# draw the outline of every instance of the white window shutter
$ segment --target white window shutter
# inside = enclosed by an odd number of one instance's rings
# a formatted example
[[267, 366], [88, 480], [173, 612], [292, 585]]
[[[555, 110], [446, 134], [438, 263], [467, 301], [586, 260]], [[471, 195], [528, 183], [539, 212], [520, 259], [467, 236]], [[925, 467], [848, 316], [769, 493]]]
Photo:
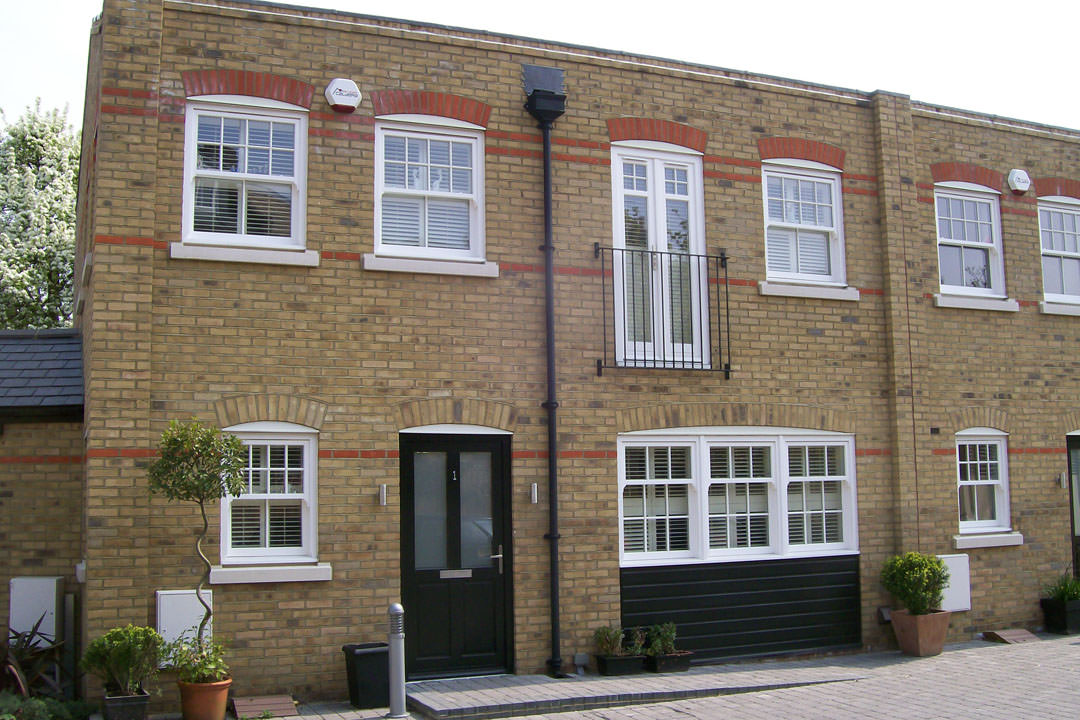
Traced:
[[775, 227], [770, 227], [767, 232], [766, 243], [767, 266], [770, 271], [788, 273], [796, 271], [793, 261], [795, 255], [794, 248], [796, 234], [794, 230]]

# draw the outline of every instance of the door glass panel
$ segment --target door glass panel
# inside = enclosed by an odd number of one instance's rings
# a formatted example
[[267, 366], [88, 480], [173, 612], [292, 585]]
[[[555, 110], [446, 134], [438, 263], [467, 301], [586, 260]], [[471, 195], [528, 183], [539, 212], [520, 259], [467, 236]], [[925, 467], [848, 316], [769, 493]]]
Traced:
[[447, 567], [447, 504], [446, 499], [447, 457], [445, 452], [416, 452], [414, 456], [414, 530], [415, 570], [443, 569]]
[[461, 452], [460, 457], [461, 559], [461, 568], [475, 568], [490, 567], [493, 561], [490, 556], [495, 552], [493, 541], [492, 495], [492, 469], [491, 454], [486, 452]]

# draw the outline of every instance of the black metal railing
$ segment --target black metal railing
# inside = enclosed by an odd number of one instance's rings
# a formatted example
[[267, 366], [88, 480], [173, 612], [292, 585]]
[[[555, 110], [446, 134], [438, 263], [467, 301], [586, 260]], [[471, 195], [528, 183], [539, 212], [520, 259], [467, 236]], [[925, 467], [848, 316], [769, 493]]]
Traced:
[[596, 242], [593, 255], [600, 259], [603, 288], [603, 357], [597, 360], [597, 374], [602, 375], [603, 368], [655, 368], [723, 372], [726, 379], [730, 376], [730, 321], [728, 299], [727, 254], [709, 255], [602, 247]]

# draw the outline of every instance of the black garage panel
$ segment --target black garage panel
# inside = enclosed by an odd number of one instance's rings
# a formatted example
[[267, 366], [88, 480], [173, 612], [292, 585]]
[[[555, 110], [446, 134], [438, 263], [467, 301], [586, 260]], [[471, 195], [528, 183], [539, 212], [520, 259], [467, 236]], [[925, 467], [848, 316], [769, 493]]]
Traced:
[[621, 570], [622, 623], [624, 627], [646, 626], [671, 620], [678, 625], [678, 648], [695, 651], [695, 662], [735, 657], [828, 649], [861, 644], [858, 555], [831, 557], [770, 561], [627, 568]]

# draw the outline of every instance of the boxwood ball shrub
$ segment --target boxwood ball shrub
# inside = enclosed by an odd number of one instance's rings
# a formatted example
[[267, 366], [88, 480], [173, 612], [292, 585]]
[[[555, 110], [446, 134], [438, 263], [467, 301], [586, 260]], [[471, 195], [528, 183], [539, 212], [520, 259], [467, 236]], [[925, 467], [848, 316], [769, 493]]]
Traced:
[[889, 558], [882, 569], [881, 579], [885, 589], [898, 599], [912, 615], [928, 614], [940, 608], [944, 591], [949, 579], [949, 573], [942, 560], [938, 557], [917, 552], [909, 552]]

